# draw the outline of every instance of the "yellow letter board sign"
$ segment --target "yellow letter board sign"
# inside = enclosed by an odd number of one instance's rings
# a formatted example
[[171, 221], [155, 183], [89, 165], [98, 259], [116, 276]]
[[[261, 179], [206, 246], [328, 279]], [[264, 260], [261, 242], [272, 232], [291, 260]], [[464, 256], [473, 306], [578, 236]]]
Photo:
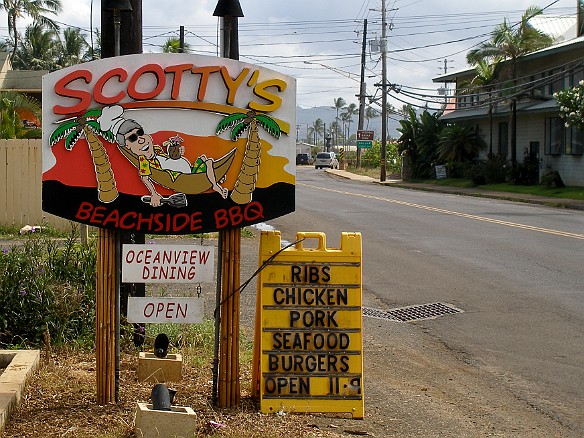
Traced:
[[[259, 360], [260, 374], [254, 374], [255, 384], [259, 386], [261, 412], [293, 411], [298, 412], [349, 412], [355, 418], [364, 418], [362, 337], [361, 233], [341, 233], [340, 249], [327, 249], [325, 233], [297, 233], [297, 239], [318, 238], [318, 248], [303, 248], [302, 241], [280, 252], [261, 272], [258, 280], [259, 304], [256, 313], [256, 364]], [[260, 249], [260, 265], [281, 249], [280, 233], [276, 231], [264, 231], [261, 236]]]

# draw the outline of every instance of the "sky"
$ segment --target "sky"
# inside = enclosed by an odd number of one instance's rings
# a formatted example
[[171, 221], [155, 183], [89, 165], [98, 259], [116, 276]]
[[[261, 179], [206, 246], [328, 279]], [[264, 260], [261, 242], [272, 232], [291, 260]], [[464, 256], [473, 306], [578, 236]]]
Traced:
[[[336, 98], [342, 97], [347, 104], [358, 103], [364, 23], [367, 19], [367, 40], [365, 80], [368, 100], [375, 109], [380, 109], [381, 100], [379, 86], [381, 82], [381, 54], [374, 49], [381, 36], [382, 0], [239, 0], [244, 14], [239, 20], [239, 40], [240, 60], [275, 70], [297, 79], [297, 104], [305, 108], [320, 106], [333, 106]], [[511, 23], [516, 23], [531, 4], [541, 8], [549, 15], [575, 15], [577, 0], [485, 0], [481, 2], [462, 0], [386, 0], [387, 66], [387, 82], [392, 84], [388, 102], [397, 109], [407, 104], [437, 109], [444, 100], [438, 90], [442, 85], [431, 80], [447, 72], [469, 68], [465, 60], [466, 52], [490, 38], [490, 32], [506, 18]], [[166, 38], [178, 37], [180, 25], [185, 27], [185, 40], [193, 53], [217, 57], [218, 19], [212, 15], [218, 0], [142, 0], [144, 52], [160, 52]], [[89, 42], [90, 29], [100, 26], [100, 0], [61, 0], [64, 10], [55, 18], [63, 29], [70, 26], [81, 28]], [[6, 39], [8, 32], [5, 12], [0, 10], [0, 39]], [[22, 32], [27, 24], [24, 20], [16, 25]]]

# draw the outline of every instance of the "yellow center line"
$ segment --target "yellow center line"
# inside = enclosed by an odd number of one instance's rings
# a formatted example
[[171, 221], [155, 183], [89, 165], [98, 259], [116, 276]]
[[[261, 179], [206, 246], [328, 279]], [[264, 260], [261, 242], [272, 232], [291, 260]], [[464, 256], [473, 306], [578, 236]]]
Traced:
[[577, 239], [584, 240], [584, 234], [580, 234], [544, 228], [522, 224], [464, 213], [408, 202], [385, 198], [377, 196], [369, 195], [338, 190], [319, 186], [315, 186], [302, 183], [297, 183], [297, 185], [336, 193], [346, 195], [371, 199], [401, 205], [433, 212], [475, 220], [500, 225], [560, 236]]

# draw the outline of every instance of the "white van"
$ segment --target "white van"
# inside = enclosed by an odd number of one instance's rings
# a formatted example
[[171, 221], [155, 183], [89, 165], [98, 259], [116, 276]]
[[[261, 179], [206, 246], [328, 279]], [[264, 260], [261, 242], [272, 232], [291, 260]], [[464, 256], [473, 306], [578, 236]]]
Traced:
[[321, 152], [316, 155], [315, 164], [316, 169], [327, 167], [333, 169], [338, 169], [339, 163], [336, 157], [334, 152]]

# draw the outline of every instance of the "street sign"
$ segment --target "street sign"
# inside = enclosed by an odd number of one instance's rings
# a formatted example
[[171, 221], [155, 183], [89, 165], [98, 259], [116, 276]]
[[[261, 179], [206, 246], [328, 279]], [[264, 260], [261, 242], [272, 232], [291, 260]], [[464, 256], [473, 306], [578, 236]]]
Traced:
[[374, 131], [368, 130], [357, 130], [357, 147], [360, 148], [371, 148], [372, 146], [372, 142], [374, 138]]
[[357, 140], [367, 140], [372, 141], [374, 138], [374, 131], [366, 130], [357, 130]]
[[[361, 233], [341, 233], [340, 249], [327, 249], [325, 233], [297, 233], [297, 244], [280, 252], [281, 240], [279, 231], [263, 231], [260, 243], [260, 264], [271, 260], [258, 276], [258, 302], [254, 348], [254, 369], [252, 375], [252, 391], [259, 392], [261, 411], [266, 413], [285, 412], [350, 412], [354, 418], [364, 418], [362, 332]], [[303, 239], [318, 239], [318, 248], [302, 248]]]

